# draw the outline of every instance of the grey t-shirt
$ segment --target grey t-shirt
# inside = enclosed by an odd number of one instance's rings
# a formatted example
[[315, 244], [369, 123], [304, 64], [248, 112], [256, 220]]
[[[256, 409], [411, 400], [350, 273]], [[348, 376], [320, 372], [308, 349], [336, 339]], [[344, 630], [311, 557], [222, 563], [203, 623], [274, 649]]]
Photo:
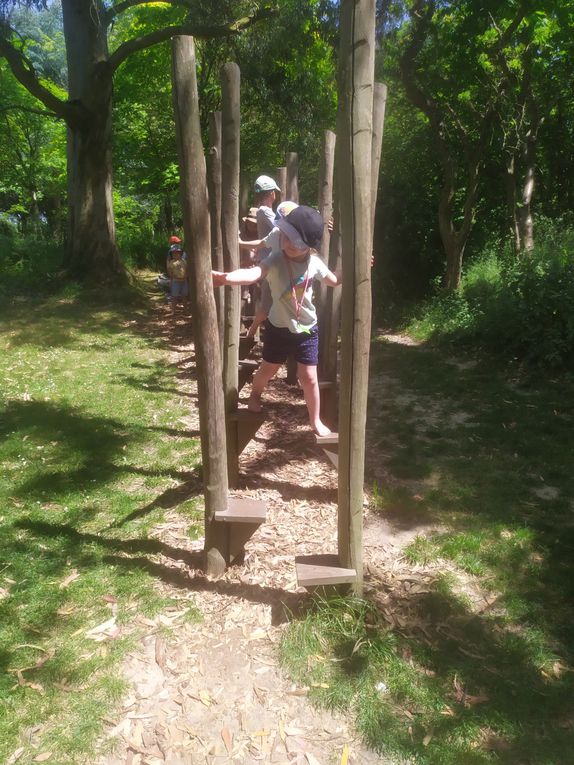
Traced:
[[[275, 214], [271, 207], [263, 205], [257, 209], [256, 220], [257, 218], [257, 223], [258, 237], [261, 239], [265, 238], [272, 230], [275, 226]], [[270, 248], [261, 248], [258, 254], [259, 260], [270, 254], [271, 250]]]
[[[274, 251], [263, 260], [261, 264], [266, 272], [266, 278], [269, 284], [273, 301], [268, 318], [275, 327], [288, 328], [291, 332], [296, 333], [311, 329], [317, 322], [317, 316], [315, 307], [313, 303], [313, 281], [317, 278], [323, 281], [329, 270], [327, 266], [316, 254], [311, 254], [302, 262], [294, 261], [286, 257], [282, 251]], [[297, 308], [296, 301], [300, 306], [299, 315], [297, 318]]]

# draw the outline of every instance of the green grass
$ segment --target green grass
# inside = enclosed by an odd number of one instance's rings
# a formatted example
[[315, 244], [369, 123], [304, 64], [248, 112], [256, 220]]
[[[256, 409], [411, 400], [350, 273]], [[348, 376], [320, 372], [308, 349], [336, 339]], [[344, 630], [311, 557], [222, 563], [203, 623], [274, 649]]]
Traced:
[[[93, 760], [95, 743], [126, 690], [118, 672], [119, 660], [138, 645], [138, 616], [153, 617], [178, 602], [155, 586], [162, 569], [158, 556], [178, 553], [147, 533], [173, 508], [188, 520], [191, 536], [201, 533], [200, 445], [183, 424], [190, 399], [179, 389], [178, 368], [169, 362], [170, 344], [148, 332], [148, 299], [138, 291], [97, 294], [71, 286], [47, 299], [20, 298], [4, 305], [0, 312], [0, 462], [0, 706], [0, 761], [5, 761], [18, 747], [25, 747], [19, 763], [30, 763], [36, 755], [51, 751], [49, 763], [85, 763]], [[113, 617], [115, 611], [120, 636], [97, 643], [85, 633]]]
[[[352, 713], [366, 742], [385, 755], [420, 765], [484, 765], [488, 764], [569, 765], [574, 749], [574, 506], [571, 435], [574, 422], [574, 381], [570, 376], [510, 377], [508, 371], [480, 358], [447, 356], [436, 349], [379, 342], [372, 349], [372, 379], [385, 375], [384, 388], [368, 415], [368, 445], [382, 447], [382, 456], [367, 475], [373, 490], [373, 511], [400, 530], [411, 530], [414, 538], [397, 561], [405, 573], [423, 577], [429, 586], [413, 594], [393, 588], [392, 568], [389, 581], [387, 613], [401, 621], [392, 625], [373, 603], [348, 600], [319, 602], [287, 631], [282, 649], [283, 662], [319, 703]], [[434, 525], [436, 532], [416, 531]]]

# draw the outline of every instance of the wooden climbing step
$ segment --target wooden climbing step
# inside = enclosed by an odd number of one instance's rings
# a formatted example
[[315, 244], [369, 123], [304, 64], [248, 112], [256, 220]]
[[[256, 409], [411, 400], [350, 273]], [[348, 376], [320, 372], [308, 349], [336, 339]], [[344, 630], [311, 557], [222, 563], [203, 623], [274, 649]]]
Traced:
[[215, 520], [228, 523], [242, 523], [255, 524], [259, 525], [265, 522], [266, 518], [266, 506], [264, 501], [247, 498], [237, 498], [229, 497], [226, 509], [215, 513]]
[[255, 360], [247, 359], [242, 359], [239, 361], [238, 384], [238, 390], [241, 391], [245, 384], [249, 383], [258, 367], [259, 363]]
[[214, 519], [217, 524], [221, 524], [221, 542], [226, 566], [243, 558], [245, 546], [261, 524], [266, 521], [266, 506], [263, 501], [248, 498], [228, 497], [227, 506], [224, 510], [215, 513]]
[[296, 556], [295, 560], [296, 574], [298, 586], [305, 587], [315, 587], [353, 583], [356, 579], [356, 573], [355, 569], [341, 566], [338, 556], [335, 554], [319, 554], [315, 555]]
[[240, 409], [227, 416], [228, 432], [228, 438], [235, 438], [236, 454], [239, 456], [265, 420], [265, 416], [263, 412], [252, 412], [247, 409]]
[[332, 463], [338, 470], [338, 453], [339, 433], [331, 433], [331, 434], [324, 436], [315, 435], [316, 442], [323, 450], [325, 454]]
[[320, 413], [322, 421], [326, 423], [331, 428], [337, 428], [338, 424], [338, 399], [337, 382], [330, 380], [319, 380], [320, 402]]
[[241, 335], [239, 339], [239, 359], [241, 360], [246, 359], [255, 344], [255, 338], [246, 336], [247, 335]]

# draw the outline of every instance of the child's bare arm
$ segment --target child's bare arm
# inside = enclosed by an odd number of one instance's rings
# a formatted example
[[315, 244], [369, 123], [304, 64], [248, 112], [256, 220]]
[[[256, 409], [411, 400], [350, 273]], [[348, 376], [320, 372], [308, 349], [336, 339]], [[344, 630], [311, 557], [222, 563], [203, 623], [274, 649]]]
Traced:
[[212, 271], [213, 282], [214, 286], [233, 285], [248, 285], [257, 282], [265, 272], [261, 266], [255, 266], [248, 268], [242, 268], [229, 272], [224, 272]]
[[324, 278], [324, 282], [329, 286], [334, 287], [342, 284], [342, 270], [338, 268], [335, 272], [328, 270], [328, 271]]
[[239, 245], [241, 249], [257, 249], [263, 246], [263, 239], [253, 240], [242, 240], [240, 237], [239, 241]]

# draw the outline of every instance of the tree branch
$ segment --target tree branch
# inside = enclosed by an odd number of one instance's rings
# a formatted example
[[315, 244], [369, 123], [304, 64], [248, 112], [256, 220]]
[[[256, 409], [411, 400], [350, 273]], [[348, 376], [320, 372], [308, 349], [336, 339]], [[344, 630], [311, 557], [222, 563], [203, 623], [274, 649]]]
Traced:
[[[275, 8], [265, 8], [259, 10], [251, 16], [245, 17], [225, 25], [200, 25], [192, 23], [170, 26], [127, 41], [118, 47], [109, 57], [107, 64], [110, 74], [113, 74], [129, 55], [137, 51], [143, 50], [154, 45], [167, 40], [177, 35], [189, 35], [199, 39], [205, 39], [237, 35], [257, 22], [277, 14]], [[126, 0], [127, 3], [137, 4], [136, 0]]]
[[5, 58], [14, 76], [26, 89], [30, 93], [45, 105], [50, 112], [63, 119], [69, 124], [73, 123], [78, 117], [77, 110], [67, 102], [54, 95], [49, 89], [42, 85], [33, 66], [20, 50], [16, 49], [0, 32], [0, 57]]
[[48, 111], [25, 106], [20, 104], [7, 104], [0, 107], [0, 113], [5, 113], [17, 111], [23, 112], [29, 114], [33, 114], [45, 117], [49, 117], [57, 119], [62, 119], [60, 115], [56, 114], [52, 111]]
[[[150, 4], [149, 0], [123, 0], [123, 1], [115, 4], [107, 10], [104, 16], [104, 25], [109, 26], [112, 21], [125, 11], [143, 4], [149, 5]], [[191, 0], [169, 0], [169, 5], [178, 5], [192, 9]]]

